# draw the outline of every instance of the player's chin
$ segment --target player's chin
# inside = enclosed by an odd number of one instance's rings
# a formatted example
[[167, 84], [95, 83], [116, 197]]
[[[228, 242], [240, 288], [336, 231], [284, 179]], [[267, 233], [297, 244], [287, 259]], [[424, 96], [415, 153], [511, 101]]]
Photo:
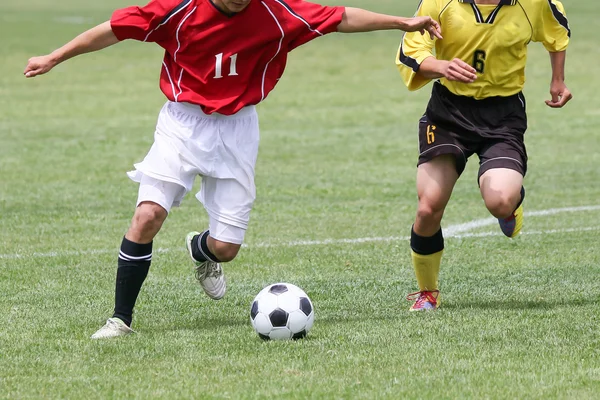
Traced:
[[240, 12], [246, 8], [249, 4], [250, 0], [241, 0], [237, 1], [233, 1], [229, 2], [227, 7], [230, 11], [235, 12]]

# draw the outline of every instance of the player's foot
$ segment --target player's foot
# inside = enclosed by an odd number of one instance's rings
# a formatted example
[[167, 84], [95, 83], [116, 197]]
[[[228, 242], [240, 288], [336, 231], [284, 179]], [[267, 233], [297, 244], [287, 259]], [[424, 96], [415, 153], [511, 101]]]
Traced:
[[498, 219], [499, 224], [502, 231], [507, 237], [512, 238], [516, 237], [520, 232], [522, 228], [523, 224], [524, 215], [523, 204], [523, 200], [525, 197], [525, 190], [522, 186], [521, 191], [521, 195], [522, 197], [521, 202], [515, 211], [509, 217], [502, 219]]
[[189, 232], [186, 237], [186, 247], [191, 258], [195, 265], [195, 272], [196, 278], [205, 292], [211, 299], [218, 300], [224, 296], [226, 291], [226, 281], [220, 263], [209, 261], [199, 262], [193, 256], [192, 247], [192, 241], [195, 236], [201, 234], [198, 232]]
[[124, 323], [121, 319], [117, 318], [109, 318], [104, 326], [91, 336], [91, 339], [102, 339], [111, 338], [128, 335], [129, 334], [134, 333], [134, 331]]
[[414, 301], [414, 304], [410, 307], [409, 311], [423, 311], [436, 310], [439, 306], [440, 303], [439, 290], [433, 291], [422, 291], [409, 294], [406, 298], [409, 301]]

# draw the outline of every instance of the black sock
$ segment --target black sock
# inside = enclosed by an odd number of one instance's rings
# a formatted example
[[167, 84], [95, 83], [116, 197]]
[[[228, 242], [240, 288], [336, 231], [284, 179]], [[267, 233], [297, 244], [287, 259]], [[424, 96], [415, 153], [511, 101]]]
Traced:
[[207, 242], [209, 235], [209, 231], [207, 230], [196, 236], [192, 239], [192, 254], [195, 260], [202, 262], [209, 260], [215, 262], [220, 262], [220, 260], [210, 251], [208, 247]]
[[420, 236], [414, 232], [414, 225], [411, 231], [411, 237], [410, 241], [411, 249], [416, 253], [422, 255], [428, 255], [436, 253], [444, 249], [444, 239], [441, 227], [434, 235], [430, 237], [426, 237]]
[[152, 256], [152, 242], [145, 244], [140, 244], [132, 242], [125, 238], [123, 238], [118, 259], [118, 264], [115, 293], [115, 307], [113, 317], [119, 318], [129, 326], [131, 325], [134, 306], [143, 283], [147, 276], [151, 262]]

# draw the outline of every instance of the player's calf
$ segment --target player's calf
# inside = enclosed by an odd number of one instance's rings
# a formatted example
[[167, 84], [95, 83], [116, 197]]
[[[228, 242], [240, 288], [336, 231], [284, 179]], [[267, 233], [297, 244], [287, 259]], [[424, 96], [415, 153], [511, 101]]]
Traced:
[[443, 234], [441, 228], [432, 236], [426, 237], [418, 235], [413, 228], [411, 231], [411, 256], [416, 278], [420, 291], [407, 296], [407, 300], [414, 301], [410, 311], [436, 310], [439, 305], [439, 299], [438, 280], [442, 255], [444, 248], [444, 243]]

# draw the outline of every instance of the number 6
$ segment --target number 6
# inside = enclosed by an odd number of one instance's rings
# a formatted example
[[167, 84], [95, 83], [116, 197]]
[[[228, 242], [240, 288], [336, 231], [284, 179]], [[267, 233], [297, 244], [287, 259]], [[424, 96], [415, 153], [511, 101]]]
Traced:
[[473, 67], [477, 72], [482, 73], [484, 72], [486, 53], [485, 51], [481, 50], [477, 50], [474, 52], [473, 61]]

